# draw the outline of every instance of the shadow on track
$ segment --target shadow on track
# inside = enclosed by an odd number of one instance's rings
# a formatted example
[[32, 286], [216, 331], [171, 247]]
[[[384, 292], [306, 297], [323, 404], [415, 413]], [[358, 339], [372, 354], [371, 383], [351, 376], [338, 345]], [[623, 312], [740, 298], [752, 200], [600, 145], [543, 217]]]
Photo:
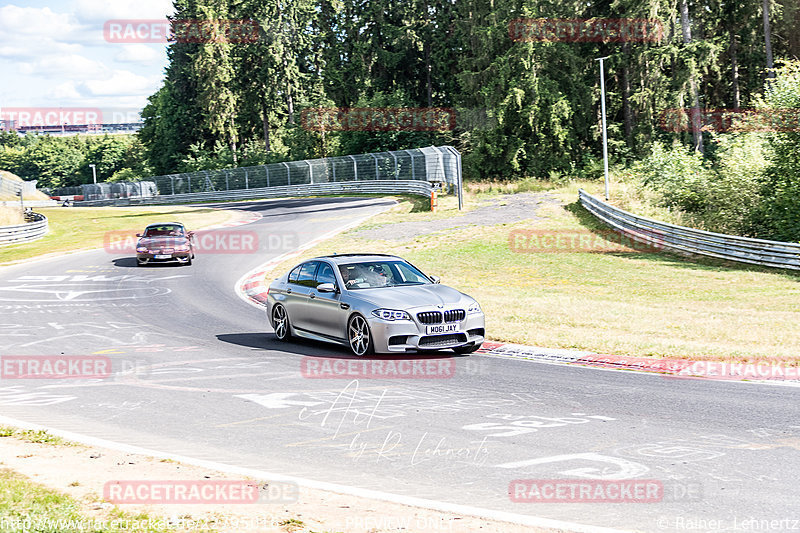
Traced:
[[112, 260], [112, 264], [116, 267], [125, 268], [142, 268], [143, 270], [154, 268], [175, 268], [181, 266], [179, 263], [172, 262], [166, 263], [155, 263], [149, 264], [143, 267], [138, 267], [136, 257], [124, 257]]
[[346, 347], [302, 338], [293, 338], [291, 342], [281, 342], [271, 333], [260, 332], [252, 333], [220, 334], [216, 336], [218, 340], [231, 344], [261, 350], [272, 350], [310, 357], [341, 359], [371, 359], [390, 360], [445, 359], [465, 357], [469, 356], [446, 351], [434, 351], [417, 353], [395, 354], [382, 354], [366, 357], [358, 357], [350, 353]]

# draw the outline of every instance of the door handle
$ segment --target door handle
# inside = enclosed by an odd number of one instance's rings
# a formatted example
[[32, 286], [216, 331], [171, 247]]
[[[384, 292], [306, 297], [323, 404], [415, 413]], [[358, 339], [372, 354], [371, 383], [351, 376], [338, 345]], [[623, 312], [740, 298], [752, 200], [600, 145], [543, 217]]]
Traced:
[[317, 296], [313, 293], [310, 293], [309, 296], [310, 299], [315, 299], [316, 297]]
[[291, 294], [292, 293], [292, 289], [290, 288], [289, 287], [286, 291], [287, 294]]

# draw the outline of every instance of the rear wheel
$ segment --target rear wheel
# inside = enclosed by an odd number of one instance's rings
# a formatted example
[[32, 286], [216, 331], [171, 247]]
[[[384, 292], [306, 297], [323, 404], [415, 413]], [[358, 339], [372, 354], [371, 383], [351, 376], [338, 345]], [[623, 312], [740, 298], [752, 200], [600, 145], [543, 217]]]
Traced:
[[273, 327], [277, 338], [282, 341], [287, 341], [291, 336], [288, 315], [284, 306], [277, 304], [273, 307], [272, 316]]
[[350, 348], [353, 354], [360, 357], [374, 353], [374, 346], [368, 324], [365, 318], [360, 315], [354, 315], [350, 320], [348, 324], [348, 338]]
[[467, 354], [472, 353], [478, 350], [482, 345], [482, 343], [478, 343], [476, 344], [467, 345], [454, 348], [453, 347], [453, 351], [458, 354]]

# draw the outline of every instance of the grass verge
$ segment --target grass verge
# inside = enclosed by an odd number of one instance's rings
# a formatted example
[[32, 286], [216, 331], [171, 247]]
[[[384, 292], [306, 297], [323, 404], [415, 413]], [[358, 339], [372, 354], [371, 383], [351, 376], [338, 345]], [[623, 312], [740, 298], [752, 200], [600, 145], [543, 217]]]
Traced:
[[[45, 532], [70, 531], [82, 531], [96, 533], [127, 531], [148, 532], [168, 532], [175, 533], [176, 529], [168, 527], [150, 527], [149, 524], [165, 523], [163, 519], [155, 520], [144, 514], [128, 514], [113, 508], [99, 515], [95, 514], [91, 516], [83, 512], [81, 502], [71, 497], [33, 482], [25, 476], [8, 469], [0, 469], [0, 530], [11, 532], [38, 531]], [[129, 523], [132, 527], [117, 527]]]
[[141, 230], [149, 223], [161, 221], [175, 221], [183, 223], [191, 230], [228, 221], [234, 216], [232, 212], [208, 208], [184, 206], [152, 206], [144, 208], [94, 207], [44, 208], [35, 210], [48, 217], [50, 231], [45, 237], [30, 243], [7, 246], [0, 248], [0, 264], [26, 259], [50, 253], [103, 247], [106, 232], [125, 230]]
[[[566, 250], [560, 253], [515, 253], [509, 240], [513, 230], [534, 230], [542, 234], [579, 234], [602, 240], [608, 230], [577, 203], [577, 188], [582, 187], [592, 194], [600, 194], [603, 186], [596, 182], [567, 184], [541, 193], [560, 200], [562, 205], [546, 205], [535, 213], [544, 219], [502, 223], [502, 211], [498, 210], [497, 224], [486, 226], [467, 226], [442, 233], [421, 235], [401, 241], [367, 239], [358, 235], [359, 229], [385, 227], [388, 235], [392, 223], [403, 221], [429, 221], [431, 231], [439, 219], [460, 216], [451, 197], [440, 199], [441, 212], [434, 214], [417, 211], [413, 203], [405, 201], [386, 213], [372, 218], [367, 225], [342, 234], [277, 267], [268, 276], [269, 280], [282, 274], [302, 259], [324, 254], [373, 252], [398, 254], [429, 273], [441, 276], [443, 282], [478, 298], [487, 316], [487, 336], [493, 340], [554, 348], [570, 348], [625, 355], [750, 362], [761, 361], [800, 361], [800, 282], [800, 276], [783, 271], [680, 257], [666, 253], [629, 250], [621, 251], [611, 243], [586, 250]], [[467, 187], [467, 205], [475, 205], [508, 189], [483, 192], [477, 187]]]

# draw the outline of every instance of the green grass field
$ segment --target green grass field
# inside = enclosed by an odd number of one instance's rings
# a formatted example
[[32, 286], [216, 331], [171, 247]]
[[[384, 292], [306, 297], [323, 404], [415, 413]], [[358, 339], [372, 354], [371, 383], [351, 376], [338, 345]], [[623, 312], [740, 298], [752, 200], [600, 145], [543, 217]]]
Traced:
[[151, 206], [140, 208], [96, 207], [44, 208], [35, 210], [48, 217], [50, 231], [45, 237], [30, 243], [7, 246], [0, 248], [0, 264], [26, 259], [50, 253], [103, 247], [106, 232], [125, 230], [141, 231], [147, 224], [160, 221], [176, 221], [184, 223], [191, 230], [227, 221], [234, 215], [230, 212], [208, 208], [184, 206]]
[[[421, 236], [399, 242], [394, 240], [376, 241], [358, 237], [353, 229], [279, 266], [266, 277], [272, 280], [302, 259], [328, 253], [371, 252], [399, 254], [429, 273], [441, 276], [443, 281], [477, 298], [487, 315], [487, 331], [489, 339], [552, 348], [571, 348], [623, 355], [738, 361], [779, 360], [800, 362], [800, 276], [783, 271], [690, 259], [664, 253], [640, 251], [620, 251], [612, 243], [585, 251], [516, 253], [508, 241], [512, 231], [536, 230], [545, 234], [582, 234], [603, 240], [606, 229], [577, 203], [578, 185], [600, 194], [600, 184], [586, 183], [551, 189], [548, 193], [564, 203], [543, 208], [537, 214], [546, 219], [459, 229], [437, 235]], [[419, 202], [405, 201], [391, 211], [370, 219], [364, 228], [408, 220], [434, 220], [458, 215], [454, 197], [441, 198], [442, 210], [432, 215]], [[467, 196], [467, 205], [472, 205], [498, 192], [476, 192], [473, 186]]]

